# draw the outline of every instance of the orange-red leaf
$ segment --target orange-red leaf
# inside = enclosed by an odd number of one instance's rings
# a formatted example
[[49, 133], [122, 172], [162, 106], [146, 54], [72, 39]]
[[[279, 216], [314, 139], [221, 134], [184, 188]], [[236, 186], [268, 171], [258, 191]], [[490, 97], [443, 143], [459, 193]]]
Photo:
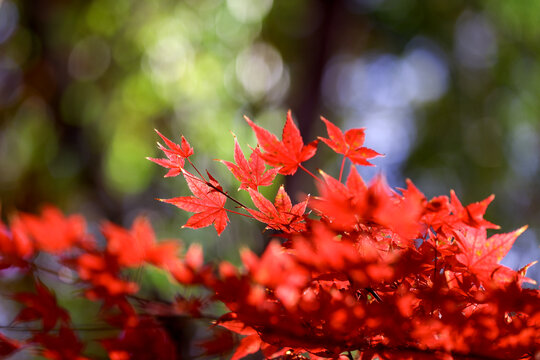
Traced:
[[102, 231], [107, 240], [107, 252], [115, 256], [119, 265], [129, 267], [142, 265], [145, 261], [151, 263], [157, 266], [164, 266], [175, 261], [178, 248], [178, 244], [172, 241], [157, 243], [154, 231], [148, 219], [139, 215], [134, 221], [131, 229], [129, 230], [111, 223], [105, 223], [102, 227]]
[[22, 236], [24, 234], [32, 239], [36, 248], [44, 251], [57, 254], [70, 249], [75, 245], [83, 245], [88, 242], [89, 237], [86, 233], [86, 223], [83, 217], [79, 215], [73, 215], [66, 217], [56, 208], [51, 206], [45, 206], [40, 217], [28, 214], [20, 214], [14, 222], [12, 228], [17, 230], [18, 234]]
[[276, 136], [268, 131], [252, 122], [249, 118], [244, 117], [254, 131], [260, 146], [265, 152], [260, 155], [266, 163], [275, 167], [280, 167], [279, 173], [285, 175], [291, 175], [295, 173], [298, 167], [302, 162], [306, 161], [315, 155], [318, 139], [306, 145], [305, 146], [299, 130], [292, 120], [291, 110], [287, 113], [287, 118], [282, 135], [282, 141], [279, 141]]
[[471, 272], [483, 279], [489, 278], [500, 267], [499, 263], [508, 252], [518, 236], [526, 230], [527, 226], [524, 226], [510, 233], [496, 234], [487, 238], [485, 229], [468, 231], [462, 236], [458, 236], [458, 245], [463, 253], [456, 256], [457, 260], [467, 266]]
[[246, 189], [251, 188], [256, 190], [260, 186], [267, 186], [271, 185], [280, 168], [274, 168], [265, 171], [265, 164], [261, 156], [260, 150], [257, 148], [253, 149], [251, 156], [247, 162], [235, 136], [235, 144], [234, 157], [236, 164], [228, 161], [222, 160], [221, 161], [241, 183], [240, 189]]
[[237, 360], [241, 359], [250, 354], [257, 352], [260, 348], [261, 344], [261, 340], [258, 334], [254, 334], [244, 337], [240, 342], [235, 352], [231, 358], [231, 360]]
[[0, 333], [0, 358], [8, 357], [9, 356], [20, 349], [21, 348], [21, 344], [17, 341], [9, 338]]
[[170, 199], [162, 199], [161, 201], [173, 204], [182, 209], [191, 212], [196, 213], [190, 217], [184, 227], [193, 228], [195, 229], [209, 226], [213, 224], [219, 236], [223, 232], [229, 220], [224, 206], [226, 201], [226, 196], [220, 192], [216, 190], [217, 186], [212, 187], [200, 179], [196, 178], [190, 174], [184, 172], [184, 176], [190, 189], [195, 196], [178, 197]]
[[488, 206], [493, 200], [495, 196], [491, 195], [487, 198], [479, 202], [473, 203], [463, 207], [460, 201], [453, 190], [451, 190], [451, 204], [454, 214], [460, 222], [461, 221], [467, 225], [479, 229], [483, 228], [486, 229], [499, 229], [499, 226], [488, 221], [483, 218], [484, 215]]
[[364, 142], [365, 138], [364, 128], [352, 129], [345, 132], [345, 134], [335, 125], [323, 117], [320, 118], [326, 125], [329, 138], [318, 137], [320, 139], [337, 153], [343, 154], [344, 156], [348, 158], [355, 164], [369, 166], [374, 166], [370, 163], [366, 160], [378, 156], [382, 155], [371, 149], [362, 146]]
[[179, 175], [184, 167], [185, 159], [193, 154], [193, 149], [182, 135], [181, 139], [181, 145], [176, 144], [164, 136], [157, 130], [154, 131], [163, 139], [168, 148], [164, 147], [162, 144], [158, 143], [158, 148], [163, 151], [167, 158], [159, 159], [147, 157], [147, 159], [161, 166], [169, 169], [169, 172], [163, 177], [171, 177]]
[[267, 224], [271, 228], [288, 232], [301, 231], [305, 229], [304, 218], [304, 213], [308, 203], [308, 199], [293, 206], [289, 196], [282, 185], [277, 193], [274, 204], [267, 199], [260, 193], [252, 189], [248, 189], [253, 202], [260, 211], [249, 209], [250, 214], [260, 221]]
[[42, 283], [38, 280], [35, 284], [37, 294], [24, 292], [15, 294], [12, 298], [26, 306], [19, 313], [15, 319], [15, 322], [26, 322], [41, 319], [43, 323], [43, 329], [46, 333], [53, 328], [59, 320], [64, 324], [68, 324], [70, 320], [69, 315], [66, 310], [60, 307], [57, 303], [55, 295]]

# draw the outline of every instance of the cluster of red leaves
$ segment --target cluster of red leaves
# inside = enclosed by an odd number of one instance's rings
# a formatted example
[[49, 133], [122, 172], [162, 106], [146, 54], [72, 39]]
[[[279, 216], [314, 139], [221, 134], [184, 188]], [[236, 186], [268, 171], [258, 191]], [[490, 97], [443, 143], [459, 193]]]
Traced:
[[[153, 230], [146, 218], [140, 217], [135, 220], [131, 229], [125, 229], [111, 223], [103, 223], [102, 230], [104, 244], [99, 246], [93, 236], [87, 232], [84, 219], [80, 216], [64, 217], [56, 208], [46, 207], [40, 216], [17, 214], [8, 226], [0, 222], [0, 262], [3, 270], [17, 269], [34, 279], [35, 292], [17, 292], [10, 297], [23, 307], [10, 326], [2, 326], [7, 330], [22, 330], [16, 326], [21, 323], [40, 321], [41, 325], [38, 329], [27, 328], [33, 335], [22, 340], [14, 340], [0, 333], [0, 359], [22, 349], [33, 351], [46, 358], [59, 360], [90, 359], [84, 353], [85, 344], [79, 339], [77, 326], [72, 323], [70, 313], [58, 304], [55, 294], [38, 278], [43, 275], [55, 274], [60, 278], [72, 273], [70, 281], [83, 296], [92, 301], [100, 301], [102, 305], [101, 311], [96, 315], [109, 331], [109, 336], [94, 339], [102, 344], [111, 359], [119, 360], [130, 359], [174, 359], [175, 349], [172, 341], [156, 320], [139, 310], [134, 301], [139, 286], [125, 275], [126, 270], [138, 268], [146, 264], [151, 264], [166, 271], [179, 282], [186, 284], [199, 281], [204, 275], [202, 252], [199, 244], [191, 245], [183, 259], [178, 256], [180, 244], [176, 241], [156, 242]], [[48, 269], [36, 261], [39, 255], [45, 253], [55, 257], [60, 270]], [[116, 330], [117, 336], [110, 336], [110, 330]]]
[[[247, 160], [235, 137], [234, 162], [220, 160], [240, 182], [239, 190], [248, 192], [254, 206], [248, 207], [230, 195], [208, 171], [205, 176], [192, 164], [193, 149], [183, 136], [180, 146], [158, 133], [167, 146], [157, 145], [166, 158], [150, 160], [170, 170], [165, 176], [183, 175], [193, 195], [163, 200], [193, 214], [184, 226], [195, 229], [213, 225], [219, 235], [227, 228], [230, 213], [246, 216], [265, 224], [276, 236], [259, 257], [248, 249], [241, 252], [242, 269], [226, 262], [204, 265], [200, 245], [191, 246], [183, 258], [177, 256], [179, 244], [170, 241], [157, 243], [149, 222], [139, 217], [130, 230], [108, 223], [101, 226], [105, 244], [99, 247], [87, 232], [82, 218], [75, 216], [66, 218], [55, 209], [46, 209], [41, 217], [18, 214], [8, 226], [0, 224], [0, 264], [2, 268], [17, 267], [36, 275], [42, 270], [33, 262], [40, 251], [59, 257], [59, 263], [77, 273], [77, 283], [86, 297], [104, 304], [100, 317], [111, 327], [121, 331], [115, 336], [99, 340], [111, 359], [175, 359], [182, 350], [177, 348], [173, 333], [167, 332], [158, 318], [164, 314], [206, 319], [213, 316], [202, 311], [209, 300], [179, 298], [174, 304], [143, 302], [137, 296], [137, 284], [126, 279], [124, 270], [150, 264], [165, 270], [180, 284], [203, 286], [210, 291], [211, 300], [224, 303], [229, 312], [215, 315], [211, 328], [213, 336], [199, 343], [202, 356], [222, 356], [231, 352], [233, 360], [260, 351], [269, 359], [534, 359], [540, 356], [540, 290], [521, 287], [524, 282], [535, 283], [524, 275], [531, 263], [516, 271], [499, 264], [525, 227], [512, 232], [487, 236], [487, 230], [499, 228], [483, 218], [492, 197], [464, 207], [453, 192], [428, 200], [409, 180], [405, 189], [393, 190], [378, 176], [367, 185], [352, 165], [345, 181], [341, 181], [346, 158], [356, 165], [371, 165], [368, 160], [381, 154], [364, 146], [364, 128], [343, 131], [323, 117], [328, 135], [305, 145], [289, 111], [281, 139], [246, 118], [259, 141]], [[43, 356], [52, 359], [84, 359], [84, 345], [79, 339], [68, 312], [58, 305], [52, 292], [36, 279], [36, 293], [18, 293], [12, 297], [24, 306], [14, 323], [41, 320], [41, 331], [21, 342], [0, 335], [0, 357], [11, 354], [22, 347], [37, 346]], [[272, 185], [277, 174], [292, 175], [300, 168], [314, 177], [320, 194], [294, 204], [282, 185], [272, 202], [259, 192], [259, 187]], [[317, 177], [301, 164], [315, 155], [319, 140], [344, 157], [338, 179], [321, 171]], [[188, 162], [195, 171], [185, 170]]]

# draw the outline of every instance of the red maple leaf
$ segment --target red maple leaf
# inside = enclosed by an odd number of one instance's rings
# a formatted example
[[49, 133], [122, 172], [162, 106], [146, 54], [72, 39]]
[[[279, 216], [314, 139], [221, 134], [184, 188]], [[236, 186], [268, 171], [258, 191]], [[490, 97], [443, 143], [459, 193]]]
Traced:
[[257, 190], [258, 186], [267, 186], [271, 185], [280, 168], [273, 168], [265, 171], [265, 164], [261, 157], [260, 150], [257, 148], [253, 149], [248, 162], [246, 159], [235, 136], [235, 142], [234, 159], [236, 164], [224, 160], [220, 160], [241, 183], [240, 189], [246, 189], [250, 188]]
[[17, 340], [11, 339], [0, 333], [0, 358], [6, 358], [11, 355], [17, 351], [21, 348], [21, 345]]
[[231, 360], [238, 360], [243, 358], [250, 354], [252, 354], [256, 352], [260, 349], [261, 345], [261, 340], [259, 334], [252, 334], [254, 335], [249, 335], [243, 338], [240, 342], [234, 354], [232, 355]]
[[253, 202], [259, 210], [247, 209], [250, 214], [260, 221], [267, 224], [271, 228], [284, 231], [288, 233], [295, 231], [300, 231], [305, 230], [304, 213], [308, 203], [308, 199], [293, 206], [289, 196], [282, 185], [276, 195], [274, 205], [261, 194], [257, 191], [252, 189], [248, 189]]
[[119, 264], [116, 256], [106, 252], [98, 252], [90, 253], [81, 254], [76, 260], [75, 265], [80, 278], [91, 285], [91, 288], [85, 291], [86, 297], [92, 300], [99, 298], [103, 298], [110, 302], [114, 301], [118, 298], [126, 294], [132, 294], [138, 291], [138, 286], [136, 283], [124, 280], [120, 278], [120, 272], [121, 268]]
[[161, 166], [169, 169], [169, 172], [163, 177], [173, 177], [179, 175], [182, 171], [186, 158], [190, 157], [193, 153], [193, 149], [182, 135], [181, 139], [181, 145], [176, 144], [164, 136], [157, 130], [155, 129], [156, 133], [163, 139], [168, 148], [168, 149], [158, 142], [158, 148], [164, 152], [167, 158], [159, 159], [147, 157], [147, 159]]
[[345, 132], [345, 134], [335, 125], [323, 117], [320, 118], [326, 125], [329, 139], [321, 137], [318, 138], [326, 144], [337, 153], [342, 154], [349, 159], [355, 164], [367, 166], [374, 166], [370, 163], [366, 160], [368, 159], [383, 155], [371, 149], [362, 146], [364, 142], [365, 138], [364, 128], [351, 129]]
[[86, 223], [83, 217], [79, 215], [73, 215], [66, 217], [56, 208], [51, 206], [47, 206], [43, 208], [41, 217], [28, 214], [19, 214], [12, 225], [12, 229], [20, 236], [26, 235], [33, 239], [36, 248], [48, 252], [57, 254], [67, 250], [76, 245], [84, 246], [89, 244], [90, 239], [86, 232]]
[[204, 350], [203, 353], [205, 356], [216, 355], [220, 355], [222, 356], [232, 351], [235, 346], [234, 338], [232, 332], [221, 328], [216, 327], [212, 329], [212, 336], [197, 343], [197, 345]]
[[291, 175], [295, 173], [302, 162], [306, 161], [315, 155], [318, 139], [306, 145], [305, 146], [299, 130], [292, 120], [291, 110], [287, 114], [287, 119], [283, 129], [282, 137], [282, 141], [279, 141], [276, 136], [265, 129], [255, 124], [249, 118], [244, 117], [255, 133], [259, 144], [265, 152], [260, 155], [266, 163], [275, 167], [280, 167], [279, 173], [285, 175]]
[[416, 235], [419, 229], [419, 220], [423, 207], [423, 195], [417, 191], [412, 183], [408, 181], [408, 187], [401, 196], [389, 187], [383, 177], [379, 176], [374, 178], [367, 188], [354, 166], [353, 165], [345, 185], [336, 179], [321, 171], [324, 180], [324, 184], [318, 184], [322, 196], [314, 198], [310, 205], [315, 210], [325, 217], [330, 219], [333, 227], [342, 230], [350, 230], [355, 228], [358, 224], [371, 222], [385, 226], [401, 236], [410, 237]]
[[495, 196], [492, 195], [482, 201], [470, 204], [465, 207], [463, 207], [460, 201], [453, 190], [451, 190], [451, 201], [450, 205], [452, 206], [455, 216], [461, 221], [467, 225], [473, 227], [480, 229], [480, 228], [489, 229], [499, 229], [499, 226], [488, 221], [483, 218], [484, 215], [488, 206], [493, 200]]
[[34, 336], [33, 340], [38, 343], [43, 347], [41, 355], [48, 359], [62, 360], [66, 359], [79, 360], [90, 360], [90, 359], [81, 355], [82, 350], [84, 349], [84, 345], [77, 337], [74, 331], [66, 326], [62, 325], [59, 330], [58, 334], [45, 333], [39, 333]]
[[11, 232], [7, 226], [0, 221], [0, 270], [13, 266], [24, 267], [28, 265], [27, 260], [34, 254], [34, 247], [31, 240], [24, 230], [20, 229], [22, 224], [18, 219], [13, 222]]
[[[493, 277], [497, 280], [512, 280], [513, 275], [508, 279], [508, 272], [505, 267], [499, 264], [499, 263], [508, 252], [518, 236], [526, 230], [527, 226], [524, 226], [510, 233], [496, 234], [488, 238], [485, 229], [476, 230], [472, 229], [468, 231], [462, 236], [457, 237], [457, 243], [463, 253], [457, 255], [456, 259], [468, 267], [471, 273], [475, 274], [481, 279], [485, 280]], [[510, 271], [515, 275], [517, 273]]]
[[119, 265], [127, 267], [133, 267], [141, 265], [145, 262], [148, 262], [158, 266], [169, 264], [173, 262], [177, 259], [176, 255], [178, 248], [178, 244], [172, 241], [157, 243], [154, 231], [148, 219], [141, 215], [134, 220], [131, 230], [124, 229], [124, 228], [111, 223], [105, 223], [102, 227], [102, 231], [107, 240], [107, 252], [117, 257], [117, 261]]
[[191, 212], [196, 213], [187, 220], [187, 223], [182, 227], [195, 228], [193, 229], [202, 228], [213, 224], [219, 236], [223, 232], [229, 220], [227, 213], [224, 207], [226, 200], [226, 196], [222, 193], [216, 190], [221, 187], [218, 183], [212, 180], [208, 183], [184, 171], [184, 176], [190, 189], [195, 196], [179, 197], [168, 199], [161, 199], [161, 201], [173, 204], [182, 209]]
[[156, 320], [150, 317], [139, 318], [136, 325], [127, 327], [116, 338], [107, 338], [100, 341], [107, 351], [111, 360], [143, 360], [166, 359], [173, 360], [177, 358], [174, 344], [167, 333]]
[[64, 325], [68, 325], [70, 321], [70, 317], [66, 310], [60, 307], [57, 303], [55, 295], [40, 281], [38, 279], [35, 284], [37, 294], [24, 292], [16, 293], [13, 297], [15, 300], [25, 305], [26, 307], [20, 311], [14, 321], [15, 322], [26, 322], [41, 319], [43, 323], [43, 331], [46, 332], [50, 331], [56, 324], [59, 320]]

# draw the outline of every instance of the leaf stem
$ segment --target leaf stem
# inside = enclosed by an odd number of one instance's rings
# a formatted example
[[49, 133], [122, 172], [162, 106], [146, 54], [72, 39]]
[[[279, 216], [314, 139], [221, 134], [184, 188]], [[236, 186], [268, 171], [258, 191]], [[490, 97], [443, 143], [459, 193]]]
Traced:
[[197, 168], [191, 161], [189, 158], [186, 158], [191, 165], [196, 171], [203, 181], [204, 180], [206, 183], [206, 180], [202, 174], [201, 174]]
[[184, 169], [184, 173], [188, 176], [189, 176], [195, 180], [203, 182], [206, 185], [216, 191], [222, 194], [245, 210], [249, 208], [231, 196], [226, 192], [210, 183], [210, 182], [205, 180], [204, 178], [197, 169], [193, 166], [197, 172], [201, 177], [201, 178], [196, 177], [196, 176], [185, 170]]
[[224, 208], [224, 210], [235, 214], [250, 218], [254, 219], [256, 218], [250, 215], [245, 214], [232, 210]]
[[245, 209], [247, 209], [247, 207], [239, 201], [234, 198], [231, 196], [226, 192], [221, 189], [218, 188], [209, 182], [206, 182], [206, 185], [219, 192], [238, 205], [242, 208]]
[[316, 180], [320, 182], [322, 182], [322, 180], [314, 175], [314, 174], [307, 169], [301, 164], [299, 164], [299, 167], [311, 176]]
[[347, 157], [343, 156], [343, 160], [342, 160], [340, 172], [339, 177], [339, 182], [341, 182], [342, 178], [342, 176], [344, 168], [346, 158]]

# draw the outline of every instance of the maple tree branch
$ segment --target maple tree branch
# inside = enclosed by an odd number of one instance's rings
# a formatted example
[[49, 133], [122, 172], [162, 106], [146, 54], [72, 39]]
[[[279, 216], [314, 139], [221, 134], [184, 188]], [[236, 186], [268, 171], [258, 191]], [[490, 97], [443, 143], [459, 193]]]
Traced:
[[[51, 269], [40, 266], [34, 263], [31, 263], [30, 265], [32, 269], [33, 270], [37, 270], [45, 272], [56, 276], [59, 278], [64, 277], [64, 275], [62, 275], [61, 276], [60, 271], [56, 271]], [[81, 280], [78, 277], [74, 276], [69, 276], [70, 279], [74, 282]]]
[[[224, 191], [221, 189], [217, 187], [210, 182], [204, 179], [204, 178], [196, 168], [192, 165], [200, 176], [202, 177], [200, 179], [196, 176], [185, 170], [184, 171], [185, 174], [189, 176], [193, 179], [202, 182], [209, 187], [227, 197], [227, 198], [235, 203], [244, 209], [248, 209], [248, 207], [228, 194], [228, 192]], [[228, 212], [228, 209], [224, 209], [227, 210]], [[240, 214], [243, 215], [245, 214]]]
[[[226, 192], [219, 188], [208, 182], [206, 182], [206, 185], [217, 191], [222, 194], [245, 210], [249, 208], [243, 204], [242, 203], [231, 196]], [[229, 209], [224, 209], [227, 210]]]

